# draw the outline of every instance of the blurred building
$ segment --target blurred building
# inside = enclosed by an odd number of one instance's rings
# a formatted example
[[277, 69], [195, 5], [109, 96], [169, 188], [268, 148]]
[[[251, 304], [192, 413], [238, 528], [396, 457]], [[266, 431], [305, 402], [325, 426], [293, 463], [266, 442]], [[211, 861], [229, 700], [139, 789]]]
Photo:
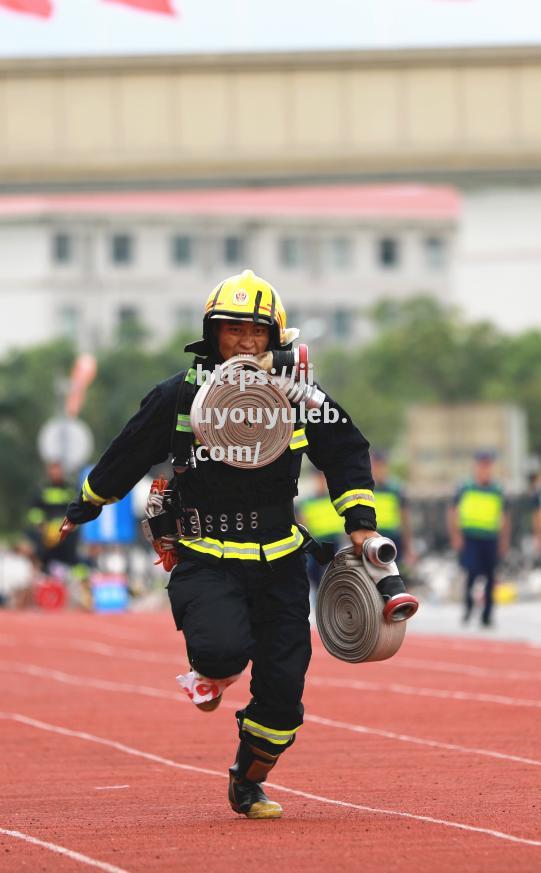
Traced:
[[[6, 196], [1, 206], [0, 279], [3, 333], [0, 348], [66, 331], [93, 345], [106, 339], [118, 321], [138, 313], [157, 336], [188, 320], [191, 309], [213, 281], [247, 263], [275, 280], [294, 316], [304, 317], [318, 307], [338, 338], [355, 337], [362, 328], [351, 313], [378, 296], [430, 292], [513, 331], [541, 325], [541, 246], [537, 237], [541, 213], [541, 49], [531, 45], [474, 48], [272, 52], [129, 57], [13, 58], [0, 60], [0, 189]], [[461, 215], [422, 217], [402, 210], [368, 213], [356, 204], [337, 206], [331, 194], [316, 207], [289, 200], [282, 186], [347, 185], [351, 191], [376, 179], [387, 184], [452, 185], [462, 196]], [[268, 194], [270, 186], [279, 186], [272, 210], [242, 204], [229, 190], [237, 186]], [[188, 197], [176, 207], [166, 206], [157, 192], [185, 191], [201, 188], [200, 205]], [[14, 301], [24, 309], [25, 331], [13, 331]], [[69, 200], [68, 192], [87, 192], [88, 200]], [[91, 198], [103, 191], [117, 192], [118, 199]], [[155, 192], [156, 199], [131, 196], [140, 191]]]
[[495, 475], [510, 494], [518, 494], [523, 490], [524, 474], [528, 460], [528, 440], [526, 415], [522, 409], [511, 404], [497, 403], [470, 403], [464, 404], [421, 405], [412, 407], [409, 412], [405, 437], [405, 444], [410, 482], [415, 484], [415, 496], [425, 498], [448, 497], [455, 489], [458, 483], [471, 478], [472, 464], [475, 452], [482, 450], [493, 452], [495, 457]]
[[[164, 339], [182, 327], [199, 331], [203, 300], [218, 281], [248, 265], [273, 281], [287, 305], [289, 324], [302, 323], [305, 340], [356, 340], [363, 334], [363, 309], [382, 297], [401, 299], [424, 291], [443, 301], [449, 299], [460, 201], [454, 189], [430, 186], [343, 186], [199, 190], [172, 192], [0, 196], [0, 295], [3, 317], [0, 323], [0, 352], [16, 342], [34, 343], [64, 334], [88, 349], [109, 342], [122, 322], [141, 322], [155, 340]], [[24, 334], [13, 329], [24, 323]]]

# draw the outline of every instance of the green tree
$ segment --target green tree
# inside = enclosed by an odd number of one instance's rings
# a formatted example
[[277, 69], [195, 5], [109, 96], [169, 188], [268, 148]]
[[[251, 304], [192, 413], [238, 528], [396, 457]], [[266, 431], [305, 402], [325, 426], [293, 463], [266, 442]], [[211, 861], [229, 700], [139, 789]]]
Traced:
[[326, 350], [317, 355], [317, 374], [322, 383], [350, 412], [373, 443], [388, 447], [395, 443], [404, 426], [406, 409], [413, 403], [447, 403], [477, 401], [512, 402], [522, 406], [528, 414], [531, 444], [536, 451], [541, 451], [541, 333], [531, 332], [514, 337], [505, 336], [488, 322], [467, 323], [459, 311], [425, 297], [418, 297], [404, 302], [384, 301], [373, 308], [370, 313], [374, 329], [374, 339], [357, 348]]
[[3, 498], [0, 502], [0, 531], [15, 530], [19, 526], [29, 499], [41, 474], [42, 466], [37, 451], [37, 434], [43, 423], [59, 409], [59, 396], [61, 383], [69, 372], [74, 358], [73, 348], [67, 342], [56, 342], [12, 352], [0, 362], [0, 492]]

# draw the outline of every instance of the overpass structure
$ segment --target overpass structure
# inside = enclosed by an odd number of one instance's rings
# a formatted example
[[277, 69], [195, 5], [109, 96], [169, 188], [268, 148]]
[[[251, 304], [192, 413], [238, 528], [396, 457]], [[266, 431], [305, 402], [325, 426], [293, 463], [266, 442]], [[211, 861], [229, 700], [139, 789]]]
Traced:
[[193, 185], [270, 184], [281, 182], [364, 180], [378, 178], [455, 179], [460, 186], [472, 178], [541, 178], [541, 46], [501, 48], [323, 52], [96, 58], [3, 59], [0, 65], [0, 191], [126, 187], [184, 187]]

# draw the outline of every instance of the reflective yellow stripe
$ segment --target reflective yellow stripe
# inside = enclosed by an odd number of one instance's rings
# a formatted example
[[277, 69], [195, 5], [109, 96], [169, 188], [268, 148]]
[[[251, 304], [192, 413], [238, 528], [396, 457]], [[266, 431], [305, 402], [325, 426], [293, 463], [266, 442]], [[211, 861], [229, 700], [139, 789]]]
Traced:
[[113, 503], [118, 502], [118, 498], [114, 497], [106, 498], [101, 497], [94, 492], [90, 486], [87, 477], [82, 486], [82, 492], [83, 500], [100, 506]]
[[260, 543], [244, 542], [224, 541], [223, 548], [224, 557], [229, 558], [237, 558], [243, 560], [260, 560]]
[[192, 433], [193, 431], [190, 422], [190, 416], [187, 414], [178, 414], [177, 421], [176, 430], [181, 432], [185, 432]]
[[249, 719], [245, 718], [242, 723], [242, 729], [256, 736], [263, 738], [276, 745], [284, 745], [289, 742], [298, 730], [300, 726], [286, 731], [267, 727], [257, 723]]
[[179, 539], [179, 543], [184, 546], [200, 553], [212, 555], [218, 558], [223, 557], [224, 549], [223, 543], [221, 541], [208, 537], [193, 540]]
[[33, 508], [28, 511], [27, 516], [27, 521], [32, 524], [39, 524], [45, 520], [45, 515], [44, 511], [38, 508]]
[[357, 505], [364, 505], [374, 508], [375, 504], [374, 493], [369, 490], [354, 489], [345, 492], [332, 501], [337, 512], [342, 516], [347, 509]]
[[261, 544], [254, 542], [221, 541], [210, 537], [205, 537], [192, 540], [181, 538], [178, 543], [188, 548], [203, 554], [211, 555], [217, 558], [233, 558], [241, 560], [261, 560], [261, 549], [267, 561], [271, 561], [286, 556], [303, 545], [303, 537], [297, 526], [291, 525], [292, 534], [286, 538], [266, 544]]
[[304, 426], [294, 431], [291, 440], [289, 444], [289, 448], [293, 451], [301, 449], [308, 445], [308, 441], [306, 437], [305, 430]]
[[262, 548], [267, 561], [271, 561], [285, 556], [293, 552], [301, 546], [304, 540], [302, 534], [296, 526], [292, 525], [291, 529], [292, 533], [289, 537], [267, 544], [263, 544]]

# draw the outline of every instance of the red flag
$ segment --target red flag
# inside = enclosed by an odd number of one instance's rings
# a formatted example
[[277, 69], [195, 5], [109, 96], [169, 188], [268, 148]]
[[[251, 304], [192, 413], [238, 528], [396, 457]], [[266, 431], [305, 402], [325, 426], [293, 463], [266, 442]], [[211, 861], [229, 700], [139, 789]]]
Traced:
[[171, 0], [105, 0], [105, 2], [109, 2], [118, 3], [124, 5], [143, 11], [158, 13], [168, 15], [175, 16], [176, 12], [174, 8]]
[[27, 14], [33, 15], [44, 18], [48, 18], [52, 15], [53, 9], [52, 0], [0, 0], [0, 6], [4, 7], [12, 11]]

